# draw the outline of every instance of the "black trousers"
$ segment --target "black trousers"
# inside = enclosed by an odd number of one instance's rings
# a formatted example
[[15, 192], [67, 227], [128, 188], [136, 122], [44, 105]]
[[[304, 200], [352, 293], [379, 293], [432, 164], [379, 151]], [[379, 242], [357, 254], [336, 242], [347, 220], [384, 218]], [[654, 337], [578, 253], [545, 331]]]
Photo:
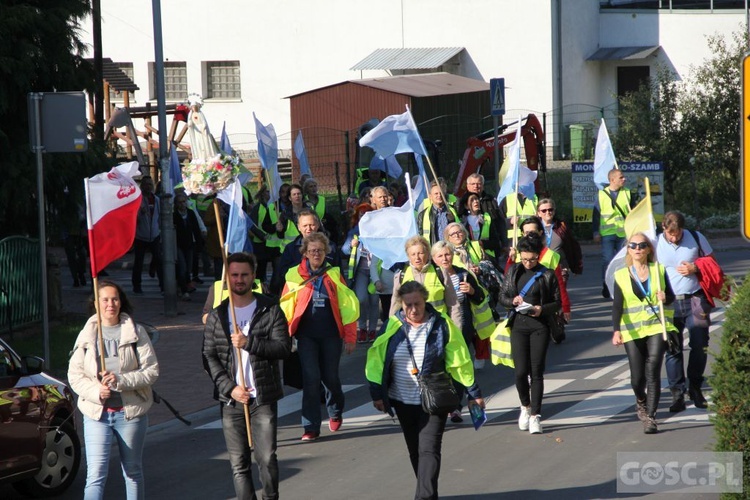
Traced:
[[440, 470], [442, 439], [446, 423], [447, 414], [430, 415], [423, 411], [421, 405], [409, 405], [396, 400], [390, 400], [391, 405], [395, 411], [406, 442], [410, 458], [417, 480], [415, 500], [438, 499], [438, 479]]
[[[550, 339], [548, 327], [539, 323], [531, 329], [525, 327], [534, 324], [526, 318], [517, 317], [511, 332], [511, 352], [515, 367], [515, 384], [518, 392], [521, 405], [530, 407], [531, 415], [540, 415], [544, 388], [544, 374], [547, 350], [549, 345]], [[529, 385], [529, 376], [532, 380]]]
[[631, 375], [631, 385], [638, 401], [646, 400], [649, 417], [655, 417], [660, 397], [661, 387], [661, 381], [660, 374], [666, 346], [661, 334], [658, 334], [625, 342], [624, 345], [628, 358]]
[[134, 289], [140, 291], [141, 287], [143, 265], [146, 251], [150, 252], [152, 256], [151, 264], [156, 266], [156, 275], [157, 273], [160, 288], [163, 288], [163, 272], [161, 256], [160, 241], [160, 236], [149, 242], [135, 239], [133, 244], [134, 252], [134, 261], [132, 273], [132, 284]]

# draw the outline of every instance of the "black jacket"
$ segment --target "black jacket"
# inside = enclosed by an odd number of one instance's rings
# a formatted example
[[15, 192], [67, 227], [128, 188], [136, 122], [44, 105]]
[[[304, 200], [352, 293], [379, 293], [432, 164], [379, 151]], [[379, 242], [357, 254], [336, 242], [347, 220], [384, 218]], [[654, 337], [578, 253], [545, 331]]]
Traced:
[[[541, 304], [534, 304], [542, 306], [542, 312], [540, 318], [549, 323], [551, 319], [561, 308], [561, 300], [560, 289], [557, 278], [554, 271], [539, 265], [538, 267], [545, 271], [530, 288], [540, 290]], [[522, 263], [516, 263], [511, 266], [507, 272], [500, 291], [499, 298], [499, 302], [505, 307], [510, 310], [514, 309], [513, 298], [519, 295], [520, 290], [517, 285], [521, 274], [524, 269]]]
[[[245, 348], [250, 354], [250, 362], [253, 370], [257, 392], [256, 398], [259, 404], [274, 403], [283, 397], [282, 381], [278, 361], [287, 358], [291, 352], [291, 340], [286, 319], [277, 302], [267, 296], [256, 294], [257, 308], [250, 326], [248, 342]], [[236, 366], [229, 331], [229, 299], [225, 300], [209, 314], [205, 328], [202, 353], [204, 368], [214, 383], [214, 398], [223, 403], [232, 402], [231, 393], [236, 385], [235, 380]]]

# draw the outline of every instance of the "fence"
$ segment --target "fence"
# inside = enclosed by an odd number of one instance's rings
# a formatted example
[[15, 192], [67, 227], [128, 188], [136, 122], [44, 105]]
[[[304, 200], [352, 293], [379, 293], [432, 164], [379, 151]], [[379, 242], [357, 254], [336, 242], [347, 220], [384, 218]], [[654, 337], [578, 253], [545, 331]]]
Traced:
[[12, 332], [13, 328], [28, 324], [42, 319], [40, 260], [39, 241], [19, 236], [13, 236], [0, 240], [0, 332]]

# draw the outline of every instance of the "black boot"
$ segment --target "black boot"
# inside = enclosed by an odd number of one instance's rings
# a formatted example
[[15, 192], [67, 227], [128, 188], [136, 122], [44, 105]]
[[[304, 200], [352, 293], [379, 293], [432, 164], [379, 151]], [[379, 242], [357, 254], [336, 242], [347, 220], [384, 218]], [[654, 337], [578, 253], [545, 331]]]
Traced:
[[684, 398], [684, 394], [682, 389], [673, 388], [669, 390], [671, 390], [672, 396], [672, 404], [669, 408], [670, 413], [676, 413], [684, 411], [686, 408]]
[[691, 383], [690, 384], [688, 392], [690, 398], [693, 402], [695, 407], [703, 409], [707, 408], [707, 401], [703, 395], [700, 385]]

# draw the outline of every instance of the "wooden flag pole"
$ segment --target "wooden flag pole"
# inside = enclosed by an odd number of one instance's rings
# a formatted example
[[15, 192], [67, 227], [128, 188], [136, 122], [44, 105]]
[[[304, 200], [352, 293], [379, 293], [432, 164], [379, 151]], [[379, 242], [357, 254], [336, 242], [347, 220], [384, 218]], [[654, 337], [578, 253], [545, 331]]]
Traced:
[[99, 300], [98, 281], [98, 276], [94, 275], [92, 279], [93, 283], [92, 283], [94, 291], [94, 301], [97, 318], [97, 335], [99, 347], [100, 368], [101, 372], [106, 371], [105, 356], [105, 352], [103, 340], [102, 320], [100, 308], [98, 300]]
[[[213, 203], [219, 238], [220, 247], [222, 248], [222, 256], [224, 269], [223, 273], [225, 285], [228, 291], [229, 304], [234, 333], [240, 333], [237, 322], [233, 296], [229, 280], [226, 249], [224, 247], [224, 237], [219, 208], [219, 201], [217, 197]], [[248, 403], [243, 404], [248, 444], [251, 449], [253, 448], [251, 422]], [[240, 376], [240, 385], [243, 390], [247, 390], [244, 372], [244, 368], [241, 364], [242, 357], [240, 348], [235, 348], [235, 353]]]

